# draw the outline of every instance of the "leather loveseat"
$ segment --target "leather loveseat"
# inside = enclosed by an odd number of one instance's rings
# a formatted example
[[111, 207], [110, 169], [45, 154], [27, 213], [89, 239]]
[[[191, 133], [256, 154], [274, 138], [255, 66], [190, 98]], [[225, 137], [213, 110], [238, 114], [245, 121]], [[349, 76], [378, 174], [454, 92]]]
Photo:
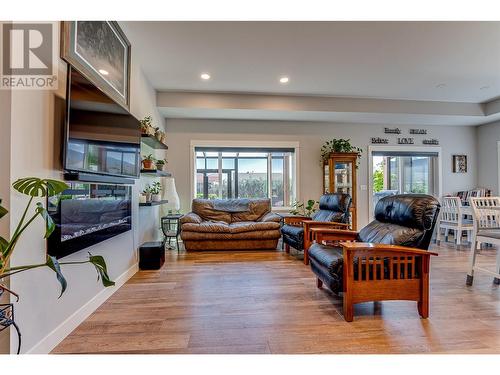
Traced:
[[271, 212], [271, 199], [240, 199], [218, 200], [194, 199], [192, 203], [192, 212], [185, 215], [180, 219], [181, 227], [181, 236], [186, 250], [244, 250], [267, 249], [276, 249], [280, 235], [280, 216]]

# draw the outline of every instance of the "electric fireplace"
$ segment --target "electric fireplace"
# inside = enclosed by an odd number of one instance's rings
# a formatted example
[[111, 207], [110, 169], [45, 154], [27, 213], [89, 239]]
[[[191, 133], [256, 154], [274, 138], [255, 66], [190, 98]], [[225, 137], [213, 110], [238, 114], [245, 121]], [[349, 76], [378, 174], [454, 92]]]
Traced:
[[48, 254], [60, 258], [110, 238], [131, 229], [131, 187], [124, 185], [94, 184], [83, 183], [71, 183], [70, 188], [58, 195], [49, 198], [47, 206], [50, 215], [57, 227], [47, 240]]

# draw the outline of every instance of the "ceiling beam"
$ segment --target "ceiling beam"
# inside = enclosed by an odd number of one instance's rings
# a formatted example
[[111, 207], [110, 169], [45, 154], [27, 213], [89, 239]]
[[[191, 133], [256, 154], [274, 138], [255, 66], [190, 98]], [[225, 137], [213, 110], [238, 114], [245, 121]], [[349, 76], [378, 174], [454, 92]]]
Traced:
[[238, 110], [248, 110], [318, 112], [369, 113], [428, 115], [459, 116], [485, 116], [483, 105], [478, 103], [467, 103], [424, 101], [381, 99], [341, 97], [307, 96], [276, 95], [243, 94], [221, 93], [159, 91], [157, 95], [157, 106], [161, 108], [227, 109]]

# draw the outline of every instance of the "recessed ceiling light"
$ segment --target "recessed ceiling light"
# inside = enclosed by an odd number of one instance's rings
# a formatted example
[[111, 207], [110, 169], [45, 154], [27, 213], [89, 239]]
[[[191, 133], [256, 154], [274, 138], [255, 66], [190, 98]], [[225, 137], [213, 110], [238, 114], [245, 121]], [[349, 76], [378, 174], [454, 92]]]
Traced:
[[436, 84], [436, 88], [445, 88], [446, 86], [446, 84], [445, 83], [441, 83], [437, 85]]
[[481, 87], [480, 86], [480, 90], [485, 90], [490, 88], [490, 86], [486, 85]]
[[284, 76], [279, 79], [280, 83], [284, 84], [289, 82], [289, 77], [285, 76]]
[[109, 73], [109, 72], [103, 69], [99, 69], [99, 73], [101, 73], [103, 75], [108, 75]]
[[203, 73], [200, 75], [201, 79], [206, 80], [208, 80], [212, 77], [207, 73]]

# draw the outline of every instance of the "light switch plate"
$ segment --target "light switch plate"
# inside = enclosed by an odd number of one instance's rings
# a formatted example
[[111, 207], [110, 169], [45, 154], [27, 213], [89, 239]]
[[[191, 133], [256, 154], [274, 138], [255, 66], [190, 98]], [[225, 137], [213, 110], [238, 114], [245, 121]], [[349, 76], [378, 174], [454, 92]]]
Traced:
[[366, 191], [367, 189], [367, 185], [360, 185], [360, 188], [362, 191]]

